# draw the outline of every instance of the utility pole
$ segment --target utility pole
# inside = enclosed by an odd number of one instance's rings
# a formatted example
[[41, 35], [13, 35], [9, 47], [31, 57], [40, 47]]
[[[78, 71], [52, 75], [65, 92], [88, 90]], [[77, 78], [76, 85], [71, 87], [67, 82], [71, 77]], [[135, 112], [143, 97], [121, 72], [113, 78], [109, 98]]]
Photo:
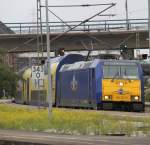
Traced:
[[51, 89], [52, 91], [51, 86], [51, 65], [50, 50], [50, 34], [49, 29], [50, 31], [49, 27], [49, 23], [48, 12], [48, 0], [45, 0], [46, 10], [46, 24], [47, 36], [46, 34], [47, 38], [46, 41], [47, 39], [47, 62], [48, 76], [48, 87], [47, 92], [48, 106], [48, 116], [51, 117], [52, 107], [52, 93]]
[[[93, 15], [89, 18], [84, 20], [85, 21], [82, 21], [78, 24], [72, 27], [69, 26], [70, 29], [59, 35], [50, 40], [49, 23], [48, 12], [50, 11], [52, 13], [49, 9], [50, 6], [48, 6], [48, 0], [45, 0], [45, 6], [41, 6], [44, 7], [46, 7], [46, 28], [47, 32], [46, 36], [48, 37], [46, 37], [47, 43], [47, 61], [48, 77], [48, 91], [47, 89], [48, 106], [49, 117], [51, 117], [52, 109], [52, 93], [51, 89], [52, 91], [51, 82], [51, 65], [50, 50], [50, 42], [52, 42], [59, 38], [65, 34], [69, 32], [79, 26], [80, 26], [85, 23], [89, 21], [95, 17], [101, 14], [106, 11], [112, 7], [116, 5], [116, 3], [104, 4], [101, 5], [108, 5], [108, 7], [104, 9], [98, 13], [97, 13]], [[65, 6], [52, 6], [55, 7], [67, 7]], [[70, 6], [66, 6], [68, 7], [72, 7], [72, 5]], [[85, 6], [87, 6], [86, 4]]]
[[148, 0], [148, 26], [149, 38], [149, 57], [150, 55], [150, 0]]
[[128, 0], [126, 0], [125, 3], [126, 15], [126, 29], [129, 30], [129, 25], [128, 12]]

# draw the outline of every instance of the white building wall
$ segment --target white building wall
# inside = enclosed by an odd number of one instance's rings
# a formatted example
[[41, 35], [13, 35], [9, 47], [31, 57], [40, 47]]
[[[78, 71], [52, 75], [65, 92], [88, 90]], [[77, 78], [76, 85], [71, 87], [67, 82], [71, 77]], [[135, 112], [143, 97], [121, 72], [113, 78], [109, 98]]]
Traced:
[[134, 57], [137, 58], [138, 58], [139, 55], [146, 54], [149, 56], [149, 49], [135, 49], [134, 52]]

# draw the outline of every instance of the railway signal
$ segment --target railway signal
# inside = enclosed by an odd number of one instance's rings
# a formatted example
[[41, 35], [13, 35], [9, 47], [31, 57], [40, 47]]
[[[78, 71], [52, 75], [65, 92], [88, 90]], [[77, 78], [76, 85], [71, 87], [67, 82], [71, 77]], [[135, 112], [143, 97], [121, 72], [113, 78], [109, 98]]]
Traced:
[[127, 47], [127, 45], [125, 44], [121, 44], [120, 46], [120, 50], [121, 56], [125, 51], [126, 53]]

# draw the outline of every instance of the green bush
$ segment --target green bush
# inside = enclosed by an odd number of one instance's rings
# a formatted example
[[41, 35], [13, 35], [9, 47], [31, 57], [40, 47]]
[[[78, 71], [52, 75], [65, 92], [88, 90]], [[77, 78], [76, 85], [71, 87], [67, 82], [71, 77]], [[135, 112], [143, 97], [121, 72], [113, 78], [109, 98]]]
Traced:
[[7, 98], [11, 96], [12, 97], [14, 97], [16, 93], [16, 88], [17, 80], [18, 78], [16, 74], [12, 71], [11, 70], [8, 66], [1, 64], [0, 65], [0, 100], [3, 96], [4, 98], [4, 89], [5, 91], [5, 95]]

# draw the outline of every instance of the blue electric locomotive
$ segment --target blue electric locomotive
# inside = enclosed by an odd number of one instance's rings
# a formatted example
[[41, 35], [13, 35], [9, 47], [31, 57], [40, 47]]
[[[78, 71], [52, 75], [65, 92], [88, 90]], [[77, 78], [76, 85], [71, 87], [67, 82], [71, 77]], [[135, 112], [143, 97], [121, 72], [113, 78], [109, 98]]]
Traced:
[[143, 76], [141, 66], [137, 62], [124, 60], [95, 60], [87, 62], [77, 62], [73, 64], [63, 65], [59, 72], [59, 77], [58, 81], [59, 87], [57, 87], [56, 106], [73, 107], [85, 107], [97, 109], [101, 108], [106, 109], [114, 109], [118, 108], [121, 109], [125, 109], [137, 111], [144, 111], [144, 89]]

